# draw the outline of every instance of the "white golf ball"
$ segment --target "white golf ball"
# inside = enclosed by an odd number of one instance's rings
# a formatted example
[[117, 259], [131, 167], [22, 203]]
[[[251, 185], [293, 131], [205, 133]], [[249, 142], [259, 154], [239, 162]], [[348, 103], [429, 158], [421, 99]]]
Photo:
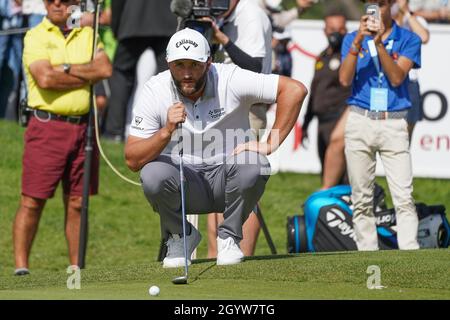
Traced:
[[159, 295], [160, 291], [160, 288], [157, 286], [151, 286], [149, 289], [149, 294], [153, 296], [155, 296]]

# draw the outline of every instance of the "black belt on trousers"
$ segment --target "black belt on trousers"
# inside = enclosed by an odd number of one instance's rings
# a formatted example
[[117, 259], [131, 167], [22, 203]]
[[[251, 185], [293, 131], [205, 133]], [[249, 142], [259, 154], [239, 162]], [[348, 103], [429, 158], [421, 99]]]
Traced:
[[73, 124], [78, 124], [87, 123], [89, 118], [89, 114], [87, 114], [80, 116], [68, 116], [60, 115], [41, 110], [34, 109], [31, 113], [34, 116], [40, 120], [41, 122], [45, 122], [51, 120], [61, 121], [66, 122]]

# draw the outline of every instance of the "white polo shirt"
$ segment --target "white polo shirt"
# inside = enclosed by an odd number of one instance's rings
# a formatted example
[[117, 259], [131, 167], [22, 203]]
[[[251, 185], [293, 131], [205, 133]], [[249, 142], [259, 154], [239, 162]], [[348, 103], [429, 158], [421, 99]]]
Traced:
[[[250, 106], [259, 103], [271, 104], [276, 102], [279, 76], [271, 74], [267, 75], [244, 70], [232, 64], [212, 64], [208, 72], [205, 91], [202, 97], [195, 102], [181, 96], [179, 98], [186, 106], [187, 118], [183, 126], [183, 143], [184, 161], [193, 164], [220, 164], [229, 156], [237, 145], [256, 138], [250, 133], [249, 116]], [[130, 135], [141, 138], [146, 138], [150, 137], [166, 125], [168, 109], [177, 101], [177, 97], [173, 97], [173, 81], [169, 70], [152, 77], [146, 84], [138, 99], [133, 114], [130, 130]], [[178, 155], [178, 130], [173, 135], [170, 144], [163, 150], [162, 154]]]
[[[252, 1], [246, 0], [240, 0], [235, 9], [227, 20], [223, 28], [223, 31], [237, 47], [250, 56], [255, 58], [263, 58], [262, 67], [262, 73], [269, 74], [272, 69], [272, 29], [270, 21], [263, 9]], [[232, 63], [231, 59], [226, 52], [221, 52], [225, 55], [222, 59], [218, 53], [217, 59], [221, 60], [225, 63]]]

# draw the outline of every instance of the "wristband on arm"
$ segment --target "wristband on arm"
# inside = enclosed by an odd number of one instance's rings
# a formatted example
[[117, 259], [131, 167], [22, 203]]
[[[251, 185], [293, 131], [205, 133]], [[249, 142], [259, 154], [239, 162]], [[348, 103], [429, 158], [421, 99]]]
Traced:
[[354, 56], [358, 56], [359, 52], [360, 54], [361, 49], [361, 45], [358, 45], [354, 43], [353, 42], [349, 51], [349, 55], [350, 54]]

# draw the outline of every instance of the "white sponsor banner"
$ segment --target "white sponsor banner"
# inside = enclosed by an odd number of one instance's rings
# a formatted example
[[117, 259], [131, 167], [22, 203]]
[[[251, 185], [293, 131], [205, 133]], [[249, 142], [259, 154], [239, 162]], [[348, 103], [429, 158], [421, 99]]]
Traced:
[[[450, 83], [449, 79], [450, 71], [450, 26], [430, 24], [430, 42], [422, 47], [422, 68], [419, 72], [419, 77], [424, 104], [425, 119], [416, 125], [411, 146], [413, 169], [414, 176], [419, 177], [450, 178], [450, 110], [448, 110], [448, 102], [450, 98]], [[293, 78], [302, 82], [309, 88], [313, 77], [315, 61], [308, 53], [319, 55], [327, 45], [327, 40], [323, 31], [323, 21], [303, 21], [299, 20], [292, 23], [291, 28], [293, 43], [303, 50], [293, 50]], [[298, 144], [300, 131], [293, 130], [285, 142], [275, 154], [272, 163], [275, 170], [308, 173], [320, 173], [320, 163], [317, 152], [317, 120], [315, 119], [308, 128], [309, 142], [307, 150]], [[308, 100], [306, 100], [299, 118], [298, 125], [302, 123]], [[359, 27], [357, 22], [348, 22], [348, 28], [351, 32]], [[380, 159], [377, 166], [377, 175], [383, 175], [383, 168]], [[269, 125], [274, 122], [274, 110], [270, 110], [268, 117]]]

